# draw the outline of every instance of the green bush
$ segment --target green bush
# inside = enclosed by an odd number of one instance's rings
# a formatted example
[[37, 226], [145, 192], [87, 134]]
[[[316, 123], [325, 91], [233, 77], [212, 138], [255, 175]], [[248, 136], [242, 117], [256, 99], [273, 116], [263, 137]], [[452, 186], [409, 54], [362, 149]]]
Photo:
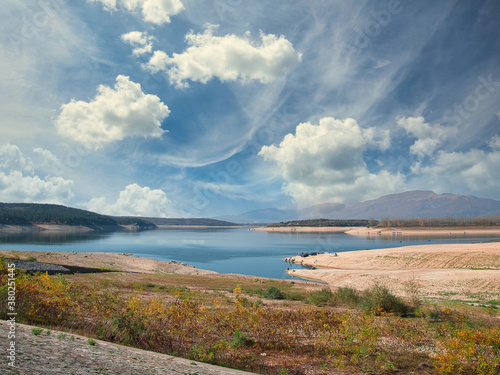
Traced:
[[360, 304], [365, 310], [373, 312], [378, 315], [381, 313], [393, 313], [399, 315], [406, 315], [410, 310], [409, 306], [400, 298], [392, 294], [388, 288], [380, 284], [376, 283], [370, 288], [362, 293]]
[[266, 298], [270, 299], [281, 300], [286, 298], [286, 296], [279, 288], [272, 286], [271, 286], [264, 291], [263, 296]]
[[333, 293], [333, 300], [338, 304], [344, 304], [353, 307], [358, 305], [360, 301], [360, 297], [358, 292], [355, 289], [347, 287], [341, 287]]
[[330, 289], [325, 288], [321, 290], [313, 292], [310, 293], [307, 298], [307, 302], [318, 306], [330, 304], [334, 303], [333, 302], [333, 298], [334, 294], [332, 293]]

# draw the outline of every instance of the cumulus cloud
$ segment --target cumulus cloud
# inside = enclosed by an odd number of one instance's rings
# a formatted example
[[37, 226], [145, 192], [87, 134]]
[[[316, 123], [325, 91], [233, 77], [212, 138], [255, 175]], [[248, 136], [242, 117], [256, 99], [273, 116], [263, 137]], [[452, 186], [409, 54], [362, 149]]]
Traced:
[[121, 140], [129, 136], [160, 137], [165, 131], [161, 129], [161, 123], [170, 113], [168, 107], [155, 95], [147, 95], [142, 92], [140, 84], [132, 82], [127, 76], [119, 75], [113, 88], [101, 84], [97, 89], [98, 93], [95, 98], [89, 102], [72, 100], [68, 103], [61, 106], [61, 112], [55, 123], [59, 134], [83, 144], [90, 149], [98, 149], [111, 142]]
[[170, 22], [170, 16], [178, 14], [184, 7], [181, 0], [86, 0], [90, 2], [100, 2], [107, 11], [116, 11], [118, 8], [126, 10], [134, 14], [141, 14], [144, 21], [158, 25]]
[[222, 81], [234, 81], [239, 80], [244, 82], [252, 80], [268, 83], [283, 76], [301, 61], [301, 54], [295, 51], [292, 44], [282, 36], [278, 37], [272, 34], [260, 33], [260, 41], [256, 42], [250, 39], [250, 34], [246, 33], [242, 38], [235, 35], [215, 36], [214, 32], [218, 26], [209, 24], [203, 34], [195, 34], [191, 32], [186, 35], [186, 40], [189, 46], [182, 54], [174, 53], [171, 58], [164, 51], [156, 51], [150, 61], [142, 66], [151, 72], [166, 71], [171, 83], [179, 87], [188, 87], [187, 80], [205, 83], [215, 76]]
[[1, 146], [0, 147], [0, 168], [4, 168], [8, 170], [13, 170], [24, 171], [30, 173], [34, 173], [33, 164], [29, 159], [25, 158], [22, 152], [18, 146], [10, 144], [6, 144]]
[[117, 201], [109, 204], [105, 197], [95, 198], [91, 199], [88, 203], [82, 203], [86, 208], [92, 211], [109, 215], [124, 216], [168, 217], [172, 209], [171, 202], [163, 191], [158, 189], [151, 189], [148, 187], [142, 187], [137, 184], [130, 184], [124, 190], [120, 192]]
[[399, 126], [405, 129], [407, 133], [417, 138], [414, 144], [410, 147], [410, 151], [420, 157], [430, 156], [441, 146], [443, 141], [452, 134], [455, 133], [455, 129], [436, 125], [432, 126], [425, 122], [424, 118], [420, 116], [420, 117], [399, 118], [397, 122]]
[[13, 202], [30, 202], [53, 203], [61, 203], [72, 198], [74, 185], [73, 181], [51, 175], [40, 177], [34, 173], [42, 171], [49, 153], [51, 156], [51, 163], [58, 159], [48, 151], [38, 148], [34, 150], [37, 158], [33, 160], [25, 156], [18, 146], [9, 144], [0, 146], [0, 169], [4, 169], [0, 173], [0, 196], [2, 201]]
[[266, 160], [277, 164], [279, 172], [285, 181], [284, 191], [293, 197], [297, 204], [301, 207], [314, 204], [356, 201], [377, 197], [383, 194], [400, 190], [404, 187], [404, 177], [398, 174], [394, 175], [386, 171], [382, 171], [377, 174], [369, 171], [363, 159], [363, 154], [369, 147], [384, 150], [391, 144], [387, 130], [378, 133], [372, 128], [362, 129], [354, 119], [339, 120], [331, 117], [320, 118], [319, 125], [304, 123], [297, 125], [295, 134], [287, 134], [279, 146], [263, 146], [259, 154]]
[[25, 176], [19, 171], [10, 171], [9, 175], [0, 171], [0, 194], [3, 201], [20, 202], [61, 203], [70, 199], [73, 197], [73, 190], [74, 184], [72, 180], [66, 180], [60, 177], [47, 177], [43, 179], [37, 176]]
[[492, 142], [494, 149], [490, 152], [477, 149], [472, 149], [466, 152], [451, 152], [441, 151], [437, 153], [431, 165], [420, 168], [417, 181], [425, 181], [439, 187], [442, 191], [452, 191], [458, 185], [464, 185], [473, 193], [478, 194], [495, 195], [498, 191], [498, 187], [500, 184], [500, 175], [497, 168], [500, 164], [500, 144], [497, 145], [498, 139], [496, 136]]
[[152, 52], [153, 43], [152, 42], [154, 38], [148, 35], [147, 32], [134, 31], [121, 35], [121, 39], [129, 44], [133, 47], [133, 51], [132, 51], [135, 56], [139, 56], [148, 53]]

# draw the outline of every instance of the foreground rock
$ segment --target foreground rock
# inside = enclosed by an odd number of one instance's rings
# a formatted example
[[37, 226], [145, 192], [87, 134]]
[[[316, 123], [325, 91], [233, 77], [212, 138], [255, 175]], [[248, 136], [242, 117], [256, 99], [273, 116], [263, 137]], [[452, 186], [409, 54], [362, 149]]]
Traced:
[[[35, 327], [17, 323], [15, 334], [15, 368], [8, 366], [6, 355], [0, 360], [0, 374], [27, 375], [82, 375], [95, 374], [118, 375], [192, 375], [196, 374], [217, 375], [247, 375], [251, 373], [221, 367], [179, 358], [171, 356], [110, 343], [98, 340], [89, 341], [89, 338], [64, 332], [43, 329], [37, 336], [32, 331]], [[6, 321], [0, 320], [0, 337], [7, 338], [10, 326]], [[6, 341], [0, 341], [4, 343], [3, 349], [7, 350]]]

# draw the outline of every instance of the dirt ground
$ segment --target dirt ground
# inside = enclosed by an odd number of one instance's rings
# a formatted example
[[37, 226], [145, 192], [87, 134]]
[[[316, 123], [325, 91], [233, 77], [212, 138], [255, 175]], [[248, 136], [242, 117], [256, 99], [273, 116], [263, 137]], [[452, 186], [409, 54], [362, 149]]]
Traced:
[[26, 260], [33, 256], [39, 262], [53, 263], [65, 266], [73, 266], [95, 268], [106, 270], [145, 273], [171, 273], [176, 274], [199, 275], [216, 274], [216, 272], [202, 269], [198, 269], [190, 265], [173, 261], [160, 261], [152, 259], [144, 258], [124, 253], [75, 252], [57, 252], [27, 251], [18, 251], [0, 250], [0, 256], [7, 258], [17, 258]]
[[398, 295], [405, 295], [417, 290], [421, 298], [464, 300], [483, 302], [490, 300], [500, 300], [500, 243], [488, 243], [428, 245], [402, 247], [398, 248], [345, 252], [339, 253], [336, 257], [329, 254], [323, 254], [303, 258], [298, 256], [292, 258], [293, 262], [314, 266], [316, 270], [290, 270], [289, 274], [307, 279], [326, 282], [331, 288], [350, 287], [361, 290], [368, 288], [376, 282], [386, 285]]

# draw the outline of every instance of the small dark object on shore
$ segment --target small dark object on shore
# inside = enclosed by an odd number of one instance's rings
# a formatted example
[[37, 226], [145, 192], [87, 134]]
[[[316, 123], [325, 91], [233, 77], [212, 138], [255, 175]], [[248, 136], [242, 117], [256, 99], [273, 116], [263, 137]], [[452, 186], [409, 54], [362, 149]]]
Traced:
[[302, 257], [314, 256], [318, 255], [318, 252], [304, 253], [305, 252], [301, 253], [298, 255]]

